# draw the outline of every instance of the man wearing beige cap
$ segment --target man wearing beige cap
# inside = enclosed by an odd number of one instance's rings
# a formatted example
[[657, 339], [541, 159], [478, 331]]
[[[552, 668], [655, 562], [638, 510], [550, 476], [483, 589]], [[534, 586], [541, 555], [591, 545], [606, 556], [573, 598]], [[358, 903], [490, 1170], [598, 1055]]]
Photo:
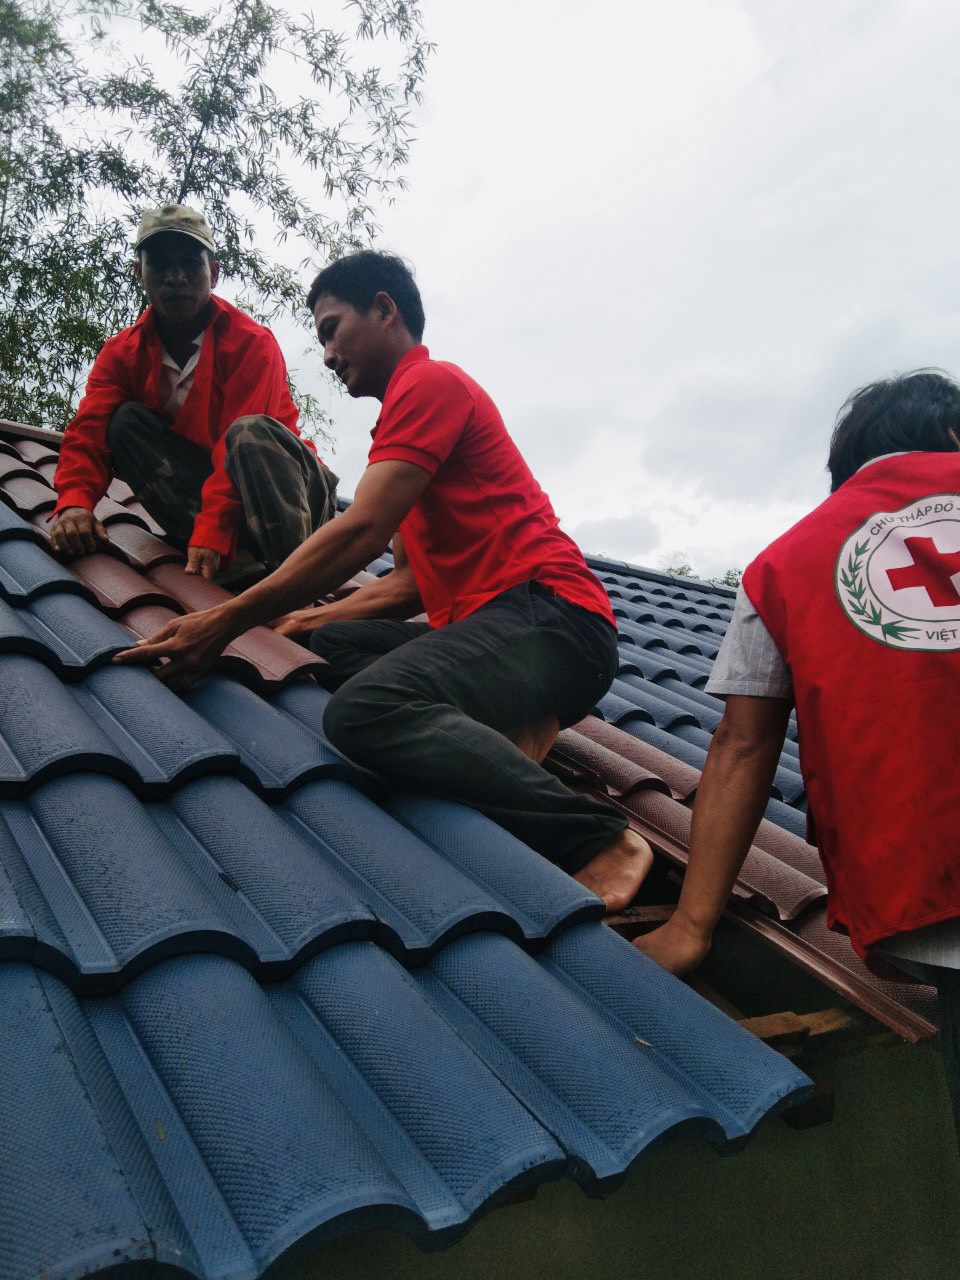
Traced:
[[186, 572], [212, 578], [226, 568], [239, 550], [271, 571], [336, 511], [336, 478], [298, 433], [298, 412], [289, 393], [284, 360], [273, 334], [212, 292], [221, 271], [211, 231], [201, 213], [181, 204], [145, 212], [136, 235], [134, 272], [150, 304], [134, 325], [109, 339], [95, 361], [76, 415], [66, 429], [54, 481], [59, 498], [51, 530], [52, 548], [67, 558], [94, 551], [109, 538], [94, 510], [114, 475], [126, 481], [172, 542], [187, 550]]

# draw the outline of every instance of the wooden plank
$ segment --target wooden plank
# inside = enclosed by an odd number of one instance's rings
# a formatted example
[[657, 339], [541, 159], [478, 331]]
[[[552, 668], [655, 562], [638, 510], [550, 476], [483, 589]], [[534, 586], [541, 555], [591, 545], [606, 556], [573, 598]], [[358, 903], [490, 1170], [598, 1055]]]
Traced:
[[895, 1033], [858, 1011], [839, 1008], [828, 1008], [801, 1015], [788, 1011], [752, 1018], [738, 1019], [740, 1025], [786, 1056], [799, 1058], [805, 1069], [820, 1062], [898, 1043], [900, 1038]]
[[605, 917], [605, 923], [624, 937], [631, 940], [658, 927], [670, 919], [675, 909], [676, 903], [631, 906]]
[[788, 1057], [795, 1057], [811, 1034], [810, 1028], [800, 1016], [788, 1011], [749, 1018], [740, 1019], [740, 1025], [773, 1048]]

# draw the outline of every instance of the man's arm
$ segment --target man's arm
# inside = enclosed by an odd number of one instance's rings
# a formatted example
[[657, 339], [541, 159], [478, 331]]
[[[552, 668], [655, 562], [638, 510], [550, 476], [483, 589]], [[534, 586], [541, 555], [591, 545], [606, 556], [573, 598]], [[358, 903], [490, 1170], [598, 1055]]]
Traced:
[[708, 954], [713, 934], [762, 817], [784, 739], [792, 703], [791, 699], [730, 695], [710, 747], [694, 804], [689, 862], [677, 908], [668, 923], [635, 941], [636, 946], [670, 971], [680, 975], [695, 967]]
[[175, 691], [187, 688], [208, 669], [220, 652], [233, 638], [255, 625], [265, 623], [332, 591], [381, 553], [432, 477], [428, 471], [409, 462], [386, 461], [370, 465], [358, 485], [354, 501], [345, 513], [315, 531], [272, 575], [242, 594], [214, 608], [174, 620], [151, 639], [116, 656], [115, 661], [152, 665], [168, 659], [156, 674]]
[[65, 430], [53, 481], [59, 499], [50, 530], [52, 550], [68, 558], [96, 551], [99, 545], [109, 540], [107, 531], [92, 511], [106, 490], [111, 478], [111, 458], [106, 436], [110, 415], [131, 396], [109, 342], [98, 356], [90, 372], [84, 393], [74, 417]]
[[403, 547], [401, 536], [397, 532], [392, 539], [395, 566], [393, 570], [377, 580], [358, 589], [342, 599], [328, 604], [294, 611], [272, 622], [271, 627], [280, 634], [290, 636], [304, 633], [333, 622], [379, 617], [405, 620], [423, 611], [423, 603]]

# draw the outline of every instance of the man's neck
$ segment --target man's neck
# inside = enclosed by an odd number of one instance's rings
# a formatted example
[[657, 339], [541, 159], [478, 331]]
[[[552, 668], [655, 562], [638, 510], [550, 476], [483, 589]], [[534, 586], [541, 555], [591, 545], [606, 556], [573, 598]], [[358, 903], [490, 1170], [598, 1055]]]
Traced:
[[381, 389], [374, 397], [382, 403], [388, 386], [400, 362], [409, 352], [422, 343], [407, 335], [397, 344], [395, 359], [391, 366]]
[[209, 305], [202, 314], [185, 324], [167, 321], [154, 312], [154, 318], [159, 336], [163, 347], [182, 368], [193, 353], [195, 340], [203, 331], [209, 322], [211, 309]]

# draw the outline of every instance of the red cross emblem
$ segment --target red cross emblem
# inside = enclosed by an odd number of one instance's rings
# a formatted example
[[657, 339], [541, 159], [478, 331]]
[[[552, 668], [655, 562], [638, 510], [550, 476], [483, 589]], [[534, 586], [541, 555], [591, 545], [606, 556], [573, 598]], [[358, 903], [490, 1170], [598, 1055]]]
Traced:
[[934, 539], [928, 535], [904, 538], [904, 546], [914, 562], [908, 566], [886, 570], [892, 588], [896, 591], [917, 586], [925, 589], [932, 604], [938, 607], [952, 606], [960, 602], [960, 592], [951, 579], [960, 572], [960, 552], [942, 553], [937, 549]]

